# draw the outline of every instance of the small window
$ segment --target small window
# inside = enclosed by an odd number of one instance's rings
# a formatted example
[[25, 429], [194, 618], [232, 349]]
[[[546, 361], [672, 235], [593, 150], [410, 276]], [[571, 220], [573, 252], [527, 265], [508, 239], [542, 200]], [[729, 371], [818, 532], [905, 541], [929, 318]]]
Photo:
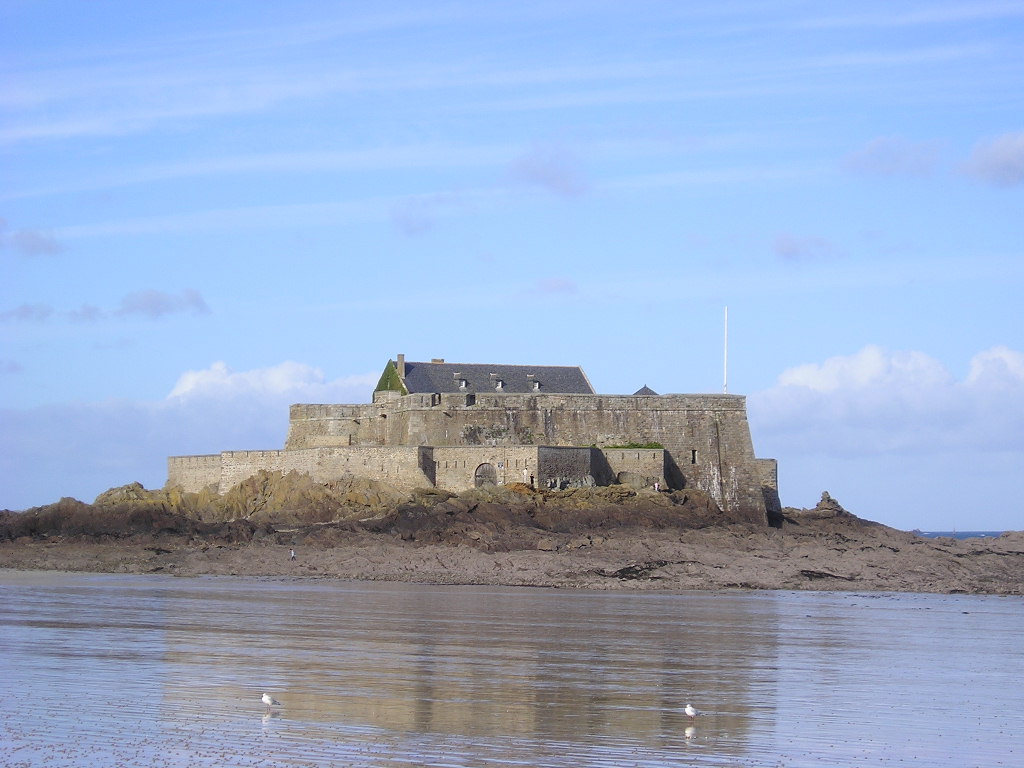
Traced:
[[467, 380], [465, 379], [459, 379], [459, 388], [464, 390], [467, 386]]
[[695, 465], [696, 463], [697, 465], [697, 450], [692, 448], [691, 453], [691, 464]]
[[532, 389], [535, 391], [539, 391], [540, 387], [540, 382], [536, 380], [532, 382]]
[[497, 381], [496, 379], [495, 387], [497, 391], [502, 391], [503, 389], [504, 382], [502, 380], [498, 379]]

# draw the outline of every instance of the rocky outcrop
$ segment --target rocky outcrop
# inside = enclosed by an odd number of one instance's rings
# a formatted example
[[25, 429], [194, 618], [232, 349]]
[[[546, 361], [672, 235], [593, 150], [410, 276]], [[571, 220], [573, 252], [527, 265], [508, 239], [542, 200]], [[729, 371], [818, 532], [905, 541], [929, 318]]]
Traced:
[[[266, 473], [244, 482], [226, 494], [188, 494], [174, 488], [148, 491], [135, 483], [105, 492], [91, 505], [69, 498], [21, 513], [0, 512], [0, 564], [6, 567], [291, 577], [302, 576], [473, 584], [510, 584], [608, 589], [696, 589], [735, 588], [1024, 593], [1024, 532], [973, 540], [929, 539], [855, 517], [826, 492], [813, 509], [784, 508], [771, 527], [729, 518], [707, 496], [695, 491], [663, 493], [623, 486], [542, 492], [525, 485], [483, 488], [456, 495], [432, 489], [403, 494], [369, 480], [347, 480], [324, 486], [303, 476]], [[296, 562], [286, 556], [293, 547], [301, 553]]]

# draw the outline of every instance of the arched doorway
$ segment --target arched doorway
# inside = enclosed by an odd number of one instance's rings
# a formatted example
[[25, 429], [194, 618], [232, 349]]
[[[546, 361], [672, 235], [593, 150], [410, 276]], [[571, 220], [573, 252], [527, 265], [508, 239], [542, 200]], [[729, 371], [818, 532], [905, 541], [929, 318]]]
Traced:
[[474, 476], [475, 487], [481, 487], [487, 485], [497, 485], [497, 474], [496, 469], [491, 463], [483, 463], [476, 468]]

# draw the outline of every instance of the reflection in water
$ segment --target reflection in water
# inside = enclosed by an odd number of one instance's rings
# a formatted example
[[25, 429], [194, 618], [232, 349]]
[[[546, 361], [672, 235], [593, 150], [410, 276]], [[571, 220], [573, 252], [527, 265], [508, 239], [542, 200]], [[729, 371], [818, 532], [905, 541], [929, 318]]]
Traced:
[[[1009, 755], [1011, 735], [1021, 727], [1022, 695], [1010, 681], [1024, 675], [1024, 655], [1018, 641], [1024, 622], [1020, 599], [907, 595], [748, 593], [623, 594], [489, 588], [62, 574], [0, 573], [0, 745], [22, 765], [161, 765], [275, 765], [287, 760], [306, 765], [665, 765], [681, 759], [696, 765], [814, 765], [824, 759], [874, 765], [983, 763]], [[263, 690], [282, 703], [271, 711], [260, 701]], [[684, 712], [689, 701], [701, 712], [695, 719]]]

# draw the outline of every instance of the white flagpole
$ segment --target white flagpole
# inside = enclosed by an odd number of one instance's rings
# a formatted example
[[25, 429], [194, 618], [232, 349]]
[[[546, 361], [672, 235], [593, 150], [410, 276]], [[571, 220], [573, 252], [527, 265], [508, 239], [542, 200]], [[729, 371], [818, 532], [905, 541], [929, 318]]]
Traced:
[[728, 308], [726, 305], [724, 315], [724, 350], [723, 373], [723, 393], [728, 394]]

